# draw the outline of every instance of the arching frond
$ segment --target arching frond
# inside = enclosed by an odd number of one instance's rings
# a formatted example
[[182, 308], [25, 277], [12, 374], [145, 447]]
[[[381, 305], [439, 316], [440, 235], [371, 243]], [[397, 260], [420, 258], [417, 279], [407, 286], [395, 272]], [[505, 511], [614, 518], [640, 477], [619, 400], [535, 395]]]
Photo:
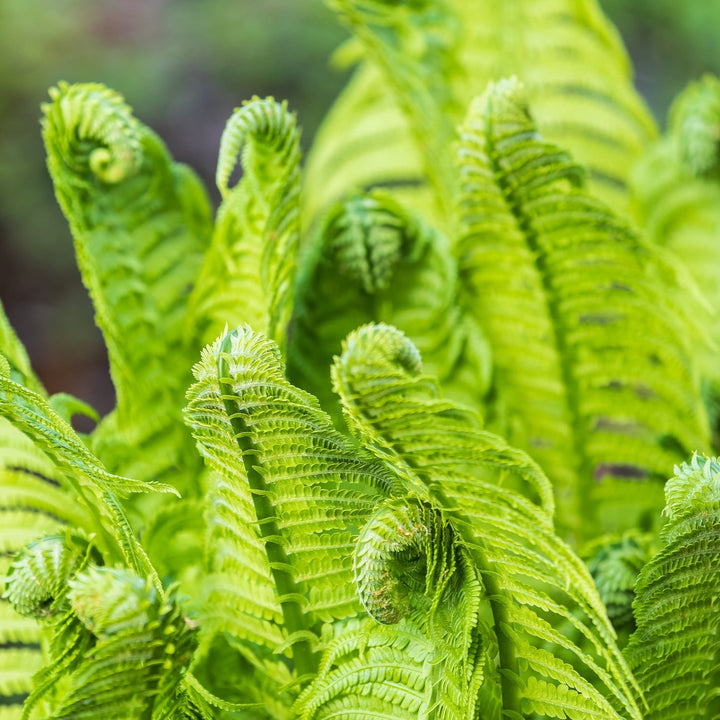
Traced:
[[44, 106], [43, 136], [56, 195], [71, 228], [76, 246], [78, 262], [95, 307], [96, 318], [107, 344], [120, 413], [133, 413], [152, 397], [173, 395], [169, 383], [183, 380], [192, 356], [183, 345], [185, 298], [195, 279], [200, 259], [210, 232], [209, 202], [198, 180], [187, 167], [173, 163], [160, 139], [134, 118], [121, 96], [99, 84], [60, 85], [51, 91], [51, 102]]
[[293, 382], [315, 394], [327, 410], [335, 409], [338, 400], [330, 393], [329, 369], [333, 356], [340, 352], [342, 341], [350, 331], [367, 322], [387, 322], [405, 331], [422, 353], [427, 371], [441, 380], [444, 393], [477, 407], [489, 384], [491, 363], [487, 346], [477, 325], [460, 307], [456, 264], [448, 240], [412, 214], [407, 212], [386, 194], [377, 192], [364, 196], [356, 196], [330, 210], [300, 269], [288, 356], [288, 373]]
[[[453, 423], [466, 412], [437, 400], [433, 382], [419, 372], [417, 350], [396, 330], [381, 326], [368, 326], [349, 336], [343, 355], [334, 366], [334, 378], [353, 432], [391, 466], [423, 486], [452, 529], [476, 571], [485, 592], [484, 600], [492, 618], [484, 632], [493, 634], [498, 653], [498, 687], [505, 714], [534, 712], [542, 716], [564, 716], [565, 708], [573, 707], [578, 717], [641, 717], [631, 676], [614, 642], [614, 634], [586, 567], [553, 532], [546, 502], [538, 505], [531, 500], [549, 497], [547, 483], [530, 459], [505, 447], [501, 439], [482, 438], [467, 421], [453, 432]], [[532, 491], [530, 501], [500, 481], [504, 473], [519, 474]], [[582, 647], [552, 628], [563, 621], [572, 625], [584, 642]], [[389, 577], [384, 586], [391, 593], [392, 567], [385, 567]], [[382, 606], [385, 590], [377, 596]]]
[[628, 527], [659, 502], [659, 482], [676, 461], [708, 443], [707, 421], [701, 402], [690, 325], [668, 298], [668, 288], [675, 280], [664, 261], [614, 214], [582, 189], [583, 173], [566, 152], [539, 137], [518, 83], [512, 79], [493, 86], [472, 105], [462, 131], [457, 155], [460, 178], [458, 262], [468, 296], [466, 302], [485, 331], [492, 348], [497, 394], [495, 427], [513, 443], [528, 450], [554, 482], [559, 507], [558, 520], [579, 539], [597, 529], [601, 509], [605, 530]]
[[[569, 148], [575, 157], [589, 168], [589, 188], [623, 214], [629, 206], [626, 184], [632, 164], [656, 133], [652, 118], [633, 87], [630, 66], [619, 37], [601, 13], [595, 0], [507, 0], [497, 3], [445, 0], [402, 4], [345, 0], [333, 4], [348, 18], [368, 55], [322, 127], [308, 162], [306, 211], [308, 222], [323, 210], [323, 202], [332, 203], [357, 189], [393, 183], [421, 210], [433, 207], [433, 194], [416, 188], [429, 182], [426, 164], [438, 165], [448, 153], [431, 149], [432, 156], [427, 158], [428, 141], [410, 141], [424, 131], [429, 137], [446, 138], [460, 118], [459, 111], [491, 81], [515, 74], [525, 83], [542, 135]], [[423, 94], [402, 79], [411, 74], [434, 90]], [[428, 61], [442, 55], [451, 46], [450, 60], [429, 65]], [[404, 50], [400, 73], [396, 56], [400, 48]], [[444, 100], [439, 84], [452, 101]], [[403, 33], [395, 29], [401, 18]], [[439, 109], [452, 111], [443, 116]]]
[[[229, 629], [261, 670], [264, 662], [274, 666], [277, 685], [315, 671], [323, 622], [355, 615], [360, 607], [352, 581], [351, 557], [355, 533], [393, 484], [392, 476], [375, 460], [333, 429], [329, 417], [321, 411], [315, 398], [287, 383], [277, 345], [247, 328], [239, 328], [207, 348], [194, 371], [197, 381], [188, 394], [187, 419], [203, 455], [213, 471], [208, 528], [209, 563], [214, 575], [209, 584], [208, 627]], [[223, 621], [215, 625], [212, 615]]]
[[[228, 122], [222, 137], [217, 169], [217, 184], [223, 197], [212, 241], [206, 256], [191, 300], [190, 321], [199, 327], [198, 331], [203, 343], [209, 343], [228, 324], [247, 323], [258, 330], [265, 332], [282, 346], [289, 317], [299, 231], [300, 154], [295, 115], [288, 111], [287, 104], [255, 97], [236, 110]], [[229, 179], [241, 153], [243, 176], [234, 188], [229, 187]]]
[[645, 717], [649, 720], [677, 720], [684, 718], [716, 717], [720, 711], [718, 684], [720, 677], [720, 637], [716, 607], [720, 584], [717, 568], [720, 550], [720, 463], [717, 458], [694, 456], [690, 463], [683, 463], [667, 483], [665, 513], [668, 519], [662, 535], [667, 545], [643, 569], [635, 588], [636, 599], [633, 606], [637, 627], [625, 652], [645, 696], [649, 709]]

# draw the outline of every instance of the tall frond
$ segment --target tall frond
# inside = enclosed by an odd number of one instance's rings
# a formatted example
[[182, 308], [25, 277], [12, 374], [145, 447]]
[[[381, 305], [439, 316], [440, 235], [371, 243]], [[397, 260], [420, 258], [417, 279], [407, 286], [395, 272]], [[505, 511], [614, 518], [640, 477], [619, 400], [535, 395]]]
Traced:
[[[43, 134], [56, 196], [72, 230], [80, 270], [95, 307], [97, 322], [105, 337], [117, 399], [117, 409], [101, 421], [90, 437], [91, 449], [113, 473], [146, 481], [170, 483], [190, 499], [199, 497], [202, 465], [180, 415], [195, 353], [195, 339], [186, 326], [187, 299], [194, 285], [211, 230], [210, 204], [203, 186], [190, 168], [174, 162], [159, 137], [135, 118], [121, 96], [97, 84], [60, 85], [51, 91], [51, 102], [44, 106]], [[127, 506], [137, 530], [145, 532], [148, 519], [180, 503], [158, 495], [134, 496]], [[156, 545], [159, 564], [167, 566], [166, 555], [176, 552], [171, 543], [164, 547]]]
[[[217, 169], [217, 185], [223, 197], [212, 241], [204, 260], [191, 301], [190, 321], [199, 327], [199, 334], [204, 344], [213, 340], [226, 324], [246, 323], [267, 334], [283, 346], [291, 305], [291, 294], [295, 268], [295, 256], [299, 235], [300, 162], [299, 136], [295, 115], [287, 110], [287, 104], [255, 97], [236, 110], [228, 122], [222, 137]], [[235, 187], [229, 187], [230, 177], [241, 153], [243, 176]]]
[[[11, 326], [5, 313], [1, 298], [0, 300], [0, 356], [4, 356], [10, 364], [11, 371], [10, 376], [36, 392], [46, 394], [42, 384], [33, 371], [26, 349]], [[13, 372], [19, 373], [21, 377], [13, 377]]]
[[489, 387], [491, 362], [488, 348], [474, 320], [460, 309], [456, 263], [448, 240], [385, 194], [377, 192], [350, 198], [330, 211], [301, 264], [298, 280], [288, 359], [289, 378], [319, 398], [324, 409], [336, 409], [337, 399], [330, 389], [329, 369], [333, 356], [340, 352], [342, 341], [352, 329], [368, 322], [386, 322], [402, 329], [415, 343], [423, 356], [427, 371], [441, 380], [444, 393], [478, 407], [485, 391]]
[[[420, 372], [417, 351], [399, 331], [385, 326], [367, 326], [352, 334], [334, 368], [334, 378], [353, 432], [424, 497], [409, 520], [403, 520], [410, 498], [386, 520], [389, 506], [371, 519], [360, 534], [355, 552], [356, 574], [359, 590], [369, 613], [384, 623], [398, 622], [405, 612], [413, 616], [408, 594], [426, 598], [425, 608], [460, 608], [451, 597], [477, 598], [469, 621], [455, 628], [455, 645], [463, 645], [469, 670], [480, 662], [472, 653], [482, 643], [487, 664], [496, 666], [486, 680], [494, 689], [483, 691], [501, 698], [503, 713], [509, 718], [533, 712], [542, 717], [640, 717], [631, 676], [614, 642], [614, 634], [586, 567], [552, 531], [548, 482], [530, 459], [504, 445], [503, 440], [473, 430], [470, 422], [455, 424], [467, 411], [437, 399], [435, 383]], [[581, 647], [552, 629], [553, 620], [571, 623], [589, 647]], [[509, 487], [503, 475], [518, 474], [528, 498]], [[453, 576], [447, 548], [448, 543], [463, 561]], [[460, 585], [440, 603], [438, 597], [455, 582]], [[474, 672], [462, 676], [476, 690]], [[429, 547], [421, 552], [412, 548], [419, 542]], [[341, 665], [324, 682], [343, 670]]]
[[208, 518], [208, 560], [212, 574], [205, 603], [210, 615], [204, 624], [209, 630], [224, 629], [234, 636], [260, 673], [272, 666], [277, 689], [291, 680], [307, 681], [307, 675], [315, 672], [323, 622], [355, 615], [360, 607], [352, 580], [351, 560], [354, 535], [393, 484], [393, 478], [383, 466], [335, 430], [315, 398], [291, 385], [285, 378], [277, 344], [245, 327], [234, 330], [204, 350], [201, 362], [193, 368], [197, 381], [188, 392], [187, 420], [205, 460], [213, 471]]
[[668, 297], [668, 287], [676, 281], [667, 264], [622, 221], [581, 188], [584, 174], [565, 151], [539, 137], [518, 82], [508, 79], [490, 87], [471, 107], [462, 129], [457, 158], [460, 178], [458, 260], [469, 306], [492, 346], [497, 397], [494, 427], [536, 458], [556, 486], [559, 522], [577, 539], [593, 535], [602, 516], [605, 531], [627, 527], [661, 502], [659, 482], [676, 461], [708, 443], [707, 419], [701, 403], [697, 368], [692, 356], [692, 328]]
[[[720, 162], [718, 158], [718, 134], [720, 126], [720, 81], [710, 75], [690, 85], [677, 99], [671, 108], [668, 131], [659, 142], [653, 145], [637, 165], [632, 177], [637, 209], [650, 239], [673, 253], [675, 260], [686, 268], [711, 309], [702, 319], [715, 348], [698, 348], [698, 354], [702, 359], [704, 374], [716, 384], [720, 381], [720, 373], [716, 364], [717, 347], [720, 342], [720, 186]], [[688, 304], [688, 288], [672, 288], [677, 302]]]
[[625, 653], [649, 705], [648, 720], [674, 720], [717, 716], [720, 711], [718, 688], [720, 680], [720, 636], [716, 606], [720, 585], [717, 568], [720, 546], [720, 461], [695, 455], [691, 462], [680, 465], [666, 485], [666, 524], [662, 532], [666, 545], [643, 569], [635, 588], [636, 599], [633, 607], [638, 628], [631, 638]]
[[172, 390], [168, 386], [174, 374], [181, 382], [191, 357], [183, 347], [185, 299], [195, 280], [200, 259], [210, 232], [209, 204], [203, 188], [189, 168], [173, 163], [159, 137], [133, 117], [122, 96], [97, 84], [60, 85], [51, 91], [51, 102], [43, 106], [43, 135], [56, 196], [73, 232], [80, 269], [95, 306], [97, 323], [103, 332], [108, 350], [120, 413], [131, 413], [150, 396], [161, 397]]
[[[428, 182], [426, 163], [443, 163], [443, 154], [424, 157], [429, 143], [416, 140], [422, 129], [419, 116], [434, 124], [431, 136], [444, 138], [460, 118], [460, 109], [486, 88], [487, 83], [515, 74], [526, 84], [542, 135], [565, 146], [589, 169], [589, 189], [624, 214], [630, 205], [626, 182], [633, 162], [656, 134], [653, 120], [633, 87], [629, 62], [617, 33], [602, 14], [595, 0], [507, 0], [501, 3], [448, 0], [398, 4], [345, 0], [334, 3], [346, 16], [365, 18], [365, 26], [354, 20], [353, 26], [367, 56], [320, 130], [308, 162], [306, 208], [308, 222], [323, 210], [323, 202], [332, 203], [360, 187], [367, 188], [390, 183], [420, 210], [432, 209], [433, 195], [419, 188]], [[410, 83], [401, 84], [412, 62], [416, 78], [429, 78], [427, 60], [440, 55], [446, 39], [454, 38], [449, 74], [436, 65], [428, 86], [442, 85], [453, 101], [445, 102], [438, 90], [420, 95]], [[456, 112], [437, 122], [440, 107]], [[406, 52], [396, 76], [398, 46]], [[423, 109], [429, 99], [437, 103], [429, 113]], [[396, 30], [397, 17], [402, 19], [403, 34]]]

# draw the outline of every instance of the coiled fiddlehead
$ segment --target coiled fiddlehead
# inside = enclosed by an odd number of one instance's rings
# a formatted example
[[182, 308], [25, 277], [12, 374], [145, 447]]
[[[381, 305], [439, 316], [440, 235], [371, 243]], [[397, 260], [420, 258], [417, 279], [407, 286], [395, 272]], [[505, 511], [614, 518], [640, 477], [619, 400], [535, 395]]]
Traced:
[[393, 499], [383, 504], [375, 513], [359, 534], [354, 555], [355, 580], [361, 602], [368, 613], [380, 624], [395, 624], [412, 611], [422, 609], [424, 614], [441, 606], [443, 595], [453, 577], [456, 567], [454, 536], [450, 526], [438, 511], [418, 501]]
[[[290, 314], [290, 303], [299, 233], [300, 156], [298, 131], [295, 115], [287, 110], [287, 102], [279, 103], [270, 97], [263, 99], [255, 97], [236, 110], [229, 120], [222, 136], [215, 180], [223, 198], [210, 248], [205, 258], [191, 302], [191, 323], [198, 325], [204, 342], [212, 340], [226, 324], [248, 323], [283, 345]], [[229, 187], [230, 176], [240, 157], [244, 175], [236, 186]]]
[[3, 597], [8, 600], [18, 613], [37, 618], [44, 618], [59, 611], [59, 605], [65, 600], [69, 582], [88, 562], [90, 557], [96, 557], [86, 539], [68, 533], [55, 534], [42, 538], [28, 545], [15, 560], [8, 571], [6, 589]]
[[337, 402], [328, 385], [327, 367], [341, 350], [342, 340], [355, 328], [369, 322], [383, 322], [398, 327], [409, 336], [422, 354], [426, 371], [439, 379], [446, 395], [478, 407], [489, 382], [490, 364], [489, 352], [481, 332], [462, 308], [459, 298], [457, 268], [447, 239], [385, 193], [374, 192], [364, 195], [355, 195], [331, 209], [305, 257], [299, 275], [288, 358], [288, 370], [293, 381], [314, 393], [326, 409], [336, 409]]
[[57, 87], [51, 89], [49, 93], [53, 102], [42, 106], [45, 117], [43, 124], [44, 133], [48, 147], [48, 160], [52, 175], [67, 174], [72, 177], [74, 182], [81, 185], [88, 182], [88, 170], [99, 181], [112, 184], [117, 183], [138, 172], [142, 164], [141, 127], [120, 95], [100, 84], [71, 85], [60, 82]]

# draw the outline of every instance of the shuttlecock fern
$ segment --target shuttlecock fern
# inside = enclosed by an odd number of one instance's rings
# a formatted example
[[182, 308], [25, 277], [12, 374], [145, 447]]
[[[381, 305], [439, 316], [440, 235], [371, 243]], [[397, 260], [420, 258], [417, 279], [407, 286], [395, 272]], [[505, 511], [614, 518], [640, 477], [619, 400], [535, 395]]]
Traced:
[[[285, 103], [255, 97], [233, 112], [221, 140], [216, 181], [223, 199], [213, 225], [205, 190], [190, 170], [173, 162], [159, 138], [135, 118], [121, 96], [99, 84], [57, 85], [42, 113], [48, 165], [108, 347], [118, 405], [102, 420], [78, 398], [47, 393], [0, 307], [0, 715], [3, 720], [84, 718], [314, 720], [375, 718], [620, 720], [717, 715], [718, 630], [714, 615], [718, 461], [698, 454], [666, 484], [668, 522], [652, 559], [662, 485], [674, 465], [710, 444], [700, 380], [712, 379], [713, 337], [705, 344], [699, 306], [717, 304], [701, 273], [674, 268], [674, 248], [709, 246], [717, 165], [717, 82], [705, 79], [676, 104], [670, 133], [646, 168], [668, 156], [674, 164], [637, 194], [653, 245], [626, 218], [628, 169], [655, 130], [633, 89], [620, 42], [590, 0], [477, 4], [450, 0], [331, 2], [356, 36], [340, 52], [363, 63], [320, 134], [306, 176], [302, 173], [297, 122]], [[92, 433], [78, 434], [71, 423], [78, 412], [99, 421]], [[566, 540], [594, 550], [588, 568]], [[676, 185], [689, 177], [687, 199]]]

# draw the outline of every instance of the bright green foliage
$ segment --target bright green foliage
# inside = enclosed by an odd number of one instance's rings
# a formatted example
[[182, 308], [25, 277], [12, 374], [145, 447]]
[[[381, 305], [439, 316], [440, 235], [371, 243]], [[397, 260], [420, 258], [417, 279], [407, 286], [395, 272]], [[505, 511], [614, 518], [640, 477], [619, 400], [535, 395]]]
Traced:
[[[11, 326], [0, 311], [0, 657], [0, 718], [344, 720], [375, 718], [624, 720], [718, 715], [717, 492], [720, 464], [699, 454], [668, 483], [665, 548], [648, 563], [660, 502], [660, 484], [681, 461], [710, 444], [697, 357], [709, 367], [713, 349], [684, 270], [674, 268], [673, 245], [710, 243], [717, 160], [718, 83], [706, 79], [677, 103], [669, 138], [656, 151], [673, 165], [643, 205], [654, 246], [626, 221], [628, 168], [655, 130], [635, 94], [618, 40], [590, 0], [492, 3], [420, 0], [409, 3], [335, 0], [332, 4], [356, 34], [343, 52], [365, 56], [357, 76], [328, 118], [303, 185], [296, 120], [283, 102], [254, 98], [235, 111], [223, 133], [216, 180], [223, 199], [213, 227], [205, 191], [190, 170], [174, 163], [156, 135], [134, 118], [120, 96], [100, 85], [58, 85], [44, 109], [43, 132], [57, 198], [71, 225], [81, 270], [107, 342], [119, 406], [87, 436], [74, 431], [71, 417], [94, 412], [70, 395], [47, 396]], [[567, 542], [589, 541], [594, 557], [588, 569]], [[688, 176], [691, 198], [660, 206]], [[711, 306], [717, 299], [691, 260], [688, 265]], [[230, 186], [239, 159], [243, 176]]]
[[[672, 252], [685, 267], [711, 308], [704, 325], [715, 348], [700, 350], [704, 374], [717, 385], [720, 375], [716, 360], [717, 346], [720, 341], [720, 315], [714, 311], [720, 301], [720, 82], [710, 75], [692, 84], [678, 97], [670, 112], [668, 133], [652, 147], [638, 165], [633, 176], [633, 185], [639, 213], [651, 239]], [[687, 302], [688, 288], [677, 294], [677, 303]]]
[[[236, 111], [229, 121], [222, 137], [217, 172], [217, 184], [223, 198], [210, 248], [206, 254], [192, 297], [189, 321], [204, 343], [211, 342], [227, 323], [235, 325], [242, 321], [262, 330], [282, 345], [291, 307], [290, 300], [295, 268], [295, 253], [299, 236], [299, 217], [300, 165], [299, 136], [294, 115], [288, 112], [286, 103], [280, 104], [270, 98], [263, 100], [255, 98]], [[228, 188], [228, 182], [242, 149], [243, 177], [234, 188]]]
[[628, 482], [649, 478], [664, 479], [670, 467], [697, 448], [708, 446], [707, 427], [686, 325], [665, 296], [674, 279], [658, 255], [603, 205], [582, 189], [583, 172], [567, 153], [538, 137], [520, 87], [512, 80], [493, 85], [472, 106], [460, 132], [458, 159], [460, 178], [458, 260], [471, 310], [485, 331], [493, 351], [496, 391], [493, 424], [513, 443], [528, 450], [554, 481], [559, 507], [559, 521], [580, 538], [592, 535], [600, 512], [606, 514], [605, 530], [628, 527], [649, 504], [647, 483], [634, 494]]
[[616, 33], [599, 11], [595, 0], [505, 0], [501, 2], [454, 0], [393, 3], [376, 0], [335, 0], [332, 4], [360, 39], [347, 54], [354, 60], [363, 57], [355, 75], [321, 129], [309, 160], [306, 205], [309, 218], [356, 188], [389, 185], [400, 190], [400, 197], [426, 213], [448, 211], [449, 188], [440, 188], [440, 197], [427, 190], [425, 177], [448, 179], [451, 159], [442, 143], [451, 136], [471, 98], [483, 92], [488, 82], [516, 74], [524, 80], [539, 128], [545, 137], [570, 149], [576, 159], [588, 166], [590, 189], [624, 215], [628, 206], [627, 179], [633, 162], [656, 133], [653, 121], [632, 87], [629, 62]]
[[666, 486], [667, 505], [665, 511], [668, 521], [662, 533], [666, 546], [643, 569], [637, 582], [634, 609], [638, 628], [625, 652], [649, 704], [648, 720], [717, 717], [720, 712], [720, 634], [716, 606], [720, 583], [717, 566], [720, 555], [720, 464], [717, 458], [694, 456], [691, 462], [682, 464]]
[[366, 196], [355, 196], [331, 209], [307, 252], [299, 273], [288, 357], [288, 371], [291, 379], [317, 396], [325, 409], [333, 406], [328, 369], [333, 356], [340, 352], [341, 343], [351, 330], [370, 321], [381, 321], [400, 327], [411, 337], [421, 352], [425, 370], [439, 378], [447, 395], [481, 408], [479, 401], [489, 386], [491, 365], [488, 347], [476, 323], [460, 306], [457, 267], [448, 240], [417, 217], [407, 212], [388, 195], [376, 192]]

